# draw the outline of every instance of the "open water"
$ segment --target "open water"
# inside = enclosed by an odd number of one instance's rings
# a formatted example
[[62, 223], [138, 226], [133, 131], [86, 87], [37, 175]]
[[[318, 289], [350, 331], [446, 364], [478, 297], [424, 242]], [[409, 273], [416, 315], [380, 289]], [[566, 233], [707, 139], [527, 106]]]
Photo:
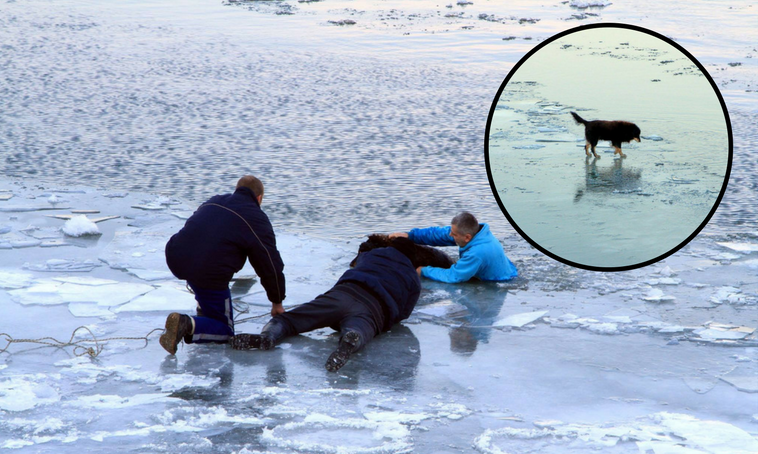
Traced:
[[[735, 134], [733, 184], [715, 221], [723, 229], [747, 223], [754, 227], [755, 168], [756, 120], [756, 7], [738, 2], [638, 2], [580, 9], [564, 2], [475, 2], [469, 5], [416, 2], [325, 1], [321, 2], [207, 2], [201, 1], [57, 2], [34, 0], [0, 4], [0, 47], [2, 112], [0, 119], [0, 172], [8, 176], [32, 178], [43, 184], [86, 184], [116, 189], [158, 192], [198, 201], [231, 188], [240, 174], [258, 174], [268, 186], [265, 207], [276, 226], [334, 237], [446, 223], [458, 210], [470, 209], [501, 235], [517, 238], [494, 202], [484, 169], [483, 145], [487, 115], [499, 86], [516, 61], [539, 42], [560, 31], [592, 22], [626, 22], [647, 27], [676, 40], [704, 64], [728, 100]], [[335, 25], [347, 19], [356, 24]]]

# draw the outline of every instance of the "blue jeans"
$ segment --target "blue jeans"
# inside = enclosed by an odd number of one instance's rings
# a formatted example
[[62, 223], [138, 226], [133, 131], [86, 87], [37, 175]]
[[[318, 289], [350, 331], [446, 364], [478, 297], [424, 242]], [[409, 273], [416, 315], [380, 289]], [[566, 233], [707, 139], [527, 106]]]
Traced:
[[233, 311], [231, 293], [229, 289], [223, 290], [211, 290], [199, 288], [188, 282], [195, 295], [195, 298], [198, 304], [198, 315], [193, 317], [195, 324], [194, 332], [189, 343], [224, 343], [228, 342], [230, 338], [234, 336], [234, 328]]

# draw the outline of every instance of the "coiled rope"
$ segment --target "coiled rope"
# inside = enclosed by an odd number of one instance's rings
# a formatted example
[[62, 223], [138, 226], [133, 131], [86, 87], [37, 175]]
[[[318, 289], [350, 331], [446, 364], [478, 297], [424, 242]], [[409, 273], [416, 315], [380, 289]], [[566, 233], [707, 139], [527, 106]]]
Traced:
[[[80, 326], [73, 331], [71, 337], [67, 342], [63, 342], [51, 337], [46, 337], [34, 339], [14, 339], [9, 333], [0, 333], [0, 338], [7, 342], [6, 346], [0, 349], [0, 353], [6, 352], [12, 344], [19, 343], [31, 343], [44, 345], [58, 348], [73, 347], [73, 353], [78, 357], [88, 355], [93, 358], [97, 357], [103, 350], [105, 345], [108, 341], [121, 340], [141, 340], [145, 342], [146, 347], [148, 344], [148, 339], [155, 331], [163, 331], [165, 328], [157, 328], [152, 330], [144, 336], [140, 337], [122, 337], [98, 338], [87, 326]], [[92, 338], [90, 339], [74, 340], [79, 330], [86, 330]], [[92, 346], [83, 345], [92, 343], [96, 344]]]

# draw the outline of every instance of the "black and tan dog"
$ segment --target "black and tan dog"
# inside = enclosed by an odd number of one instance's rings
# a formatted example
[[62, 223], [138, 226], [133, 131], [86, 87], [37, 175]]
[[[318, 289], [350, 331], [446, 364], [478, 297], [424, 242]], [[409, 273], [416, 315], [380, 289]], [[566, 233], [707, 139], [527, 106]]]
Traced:
[[606, 140], [610, 141], [615, 150], [614, 154], [619, 154], [622, 158], [627, 156], [622, 153], [621, 147], [621, 143], [624, 142], [630, 143], [633, 139], [640, 143], [640, 128], [633, 123], [625, 121], [606, 121], [602, 120], [586, 121], [574, 112], [570, 112], [577, 123], [585, 126], [585, 137], [586, 141], [585, 150], [586, 155], [590, 156], [588, 149], [591, 147], [592, 154], [597, 158], [599, 157], [595, 151], [595, 148], [599, 140]]

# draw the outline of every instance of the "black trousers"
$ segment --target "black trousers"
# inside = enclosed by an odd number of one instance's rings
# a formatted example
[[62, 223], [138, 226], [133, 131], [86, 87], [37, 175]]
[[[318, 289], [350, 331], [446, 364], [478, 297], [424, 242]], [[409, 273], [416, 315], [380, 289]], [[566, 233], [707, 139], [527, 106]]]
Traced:
[[294, 335], [326, 327], [330, 327], [344, 334], [348, 331], [355, 331], [361, 336], [361, 342], [355, 351], [363, 347], [377, 335], [382, 332], [385, 318], [382, 306], [375, 296], [358, 284], [351, 282], [345, 282], [335, 286], [325, 293], [312, 300], [273, 318], [272, 322], [281, 324], [284, 330], [283, 337]]

